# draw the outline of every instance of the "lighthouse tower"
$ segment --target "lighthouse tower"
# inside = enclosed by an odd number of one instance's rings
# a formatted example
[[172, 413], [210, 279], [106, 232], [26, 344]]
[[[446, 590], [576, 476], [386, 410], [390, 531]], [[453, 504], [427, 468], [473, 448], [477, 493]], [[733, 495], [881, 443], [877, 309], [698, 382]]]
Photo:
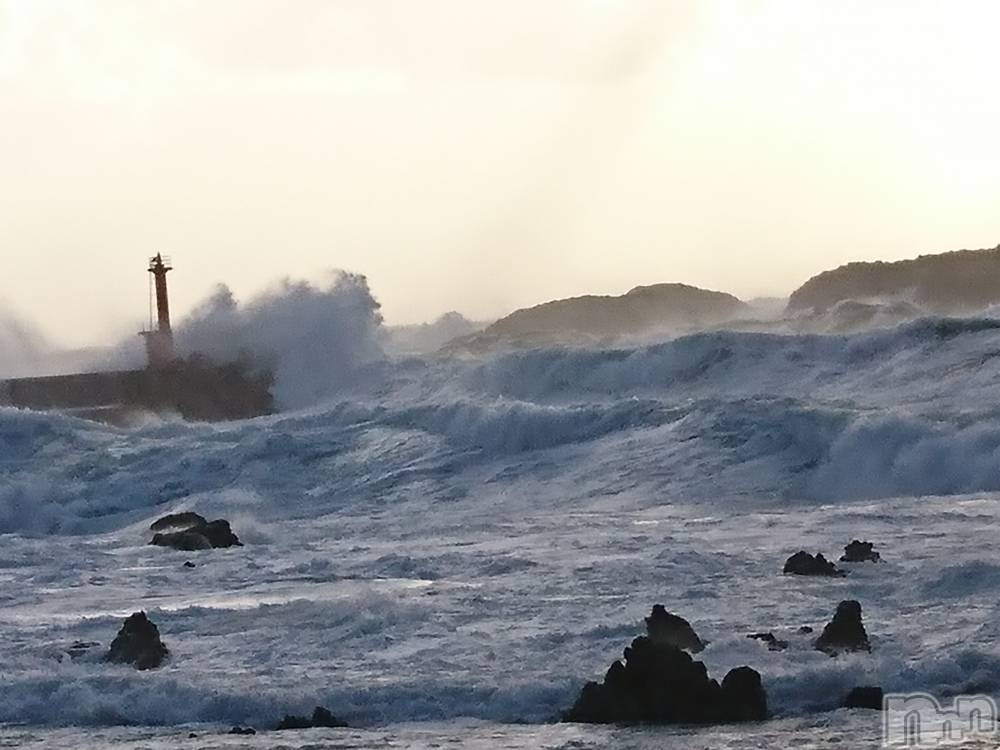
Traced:
[[[176, 358], [171, 327], [166, 275], [172, 268], [169, 258], [164, 258], [160, 253], [149, 260], [148, 270], [151, 275], [150, 304], [150, 329], [141, 333], [145, 340], [149, 369], [159, 369], [171, 365]], [[153, 309], [154, 294], [155, 296], [155, 329]]]

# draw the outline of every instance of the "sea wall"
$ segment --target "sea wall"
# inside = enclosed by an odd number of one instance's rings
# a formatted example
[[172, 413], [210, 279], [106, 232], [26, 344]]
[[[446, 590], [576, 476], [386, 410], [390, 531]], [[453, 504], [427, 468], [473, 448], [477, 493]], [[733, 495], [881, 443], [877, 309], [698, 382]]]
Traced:
[[188, 419], [209, 421], [244, 418], [270, 413], [273, 407], [269, 378], [251, 376], [235, 365], [218, 366], [191, 362], [168, 368], [91, 373], [15, 379], [0, 381], [0, 405], [37, 410], [56, 410], [77, 412], [89, 417], [104, 413], [116, 415], [115, 419], [125, 410], [177, 413]]

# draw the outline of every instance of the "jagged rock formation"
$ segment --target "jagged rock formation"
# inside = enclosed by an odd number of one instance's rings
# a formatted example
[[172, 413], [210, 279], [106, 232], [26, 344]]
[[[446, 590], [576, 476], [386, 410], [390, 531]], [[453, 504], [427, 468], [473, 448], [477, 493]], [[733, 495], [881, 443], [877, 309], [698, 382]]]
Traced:
[[516, 311], [494, 323], [478, 334], [456, 340], [449, 349], [486, 349], [501, 342], [532, 345], [576, 340], [601, 339], [651, 332], [660, 329], [704, 327], [721, 323], [752, 313], [751, 308], [734, 296], [681, 284], [658, 284], [638, 287], [621, 296], [584, 296], [553, 301]]
[[868, 636], [862, 621], [862, 609], [859, 602], [852, 600], [847, 600], [840, 603], [831, 622], [826, 625], [821, 635], [815, 642], [814, 647], [818, 650], [834, 657], [847, 652], [871, 651]]
[[808, 576], [844, 576], [843, 572], [838, 569], [819, 552], [814, 556], [803, 551], [799, 551], [786, 560], [783, 570], [783, 574], [788, 574]]
[[[764, 720], [767, 716], [767, 701], [759, 673], [747, 666], [730, 670], [721, 684], [709, 677], [705, 666], [680, 648], [667, 642], [656, 641], [651, 634], [637, 638], [624, 651], [624, 663], [618, 660], [612, 664], [602, 683], [590, 682], [583, 689], [572, 709], [565, 714], [564, 721], [587, 723], [622, 723], [699, 724]], [[662, 616], [651, 616], [647, 621], [662, 622]]]
[[323, 707], [316, 707], [311, 717], [307, 717], [292, 715], [286, 715], [275, 729], [279, 730], [321, 728], [343, 728], [349, 725], [336, 717], [327, 709]]
[[808, 310], [824, 311], [843, 301], [898, 297], [905, 298], [930, 312], [951, 313], [980, 309], [1000, 301], [1000, 246], [994, 249], [961, 251], [921, 256], [917, 259], [894, 262], [863, 262], [851, 263], [813, 277], [791, 295], [787, 309], [792, 312]]
[[700, 653], [704, 648], [704, 644], [687, 620], [666, 610], [662, 605], [657, 604], [653, 608], [650, 616], [645, 619], [649, 638], [655, 643], [671, 645], [693, 653]]
[[220, 519], [209, 522], [197, 513], [185, 512], [166, 516], [154, 522], [150, 528], [155, 531], [166, 529], [172, 530], [155, 533], [150, 543], [151, 545], [169, 547], [177, 550], [191, 551], [238, 546], [243, 546], [238, 537], [232, 531], [228, 521]]
[[169, 654], [168, 648], [162, 643], [157, 626], [149, 620], [144, 612], [140, 611], [129, 616], [125, 621], [111, 645], [106, 659], [111, 662], [132, 664], [138, 671], [158, 668]]
[[874, 550], [873, 543], [865, 541], [854, 540], [845, 546], [845, 554], [840, 558], [840, 562], [850, 563], [867, 562], [880, 562], [880, 554]]

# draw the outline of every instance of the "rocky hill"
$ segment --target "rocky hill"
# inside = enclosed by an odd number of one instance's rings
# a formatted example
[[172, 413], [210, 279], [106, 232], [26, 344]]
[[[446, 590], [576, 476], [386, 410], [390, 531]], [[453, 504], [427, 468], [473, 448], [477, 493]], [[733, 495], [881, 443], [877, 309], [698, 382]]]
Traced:
[[492, 324], [480, 333], [454, 342], [462, 348], [486, 348], [500, 342], [531, 345], [565, 341], [598, 340], [670, 329], [686, 330], [718, 324], [751, 313], [750, 307], [732, 295], [702, 289], [682, 284], [659, 284], [637, 287], [622, 296], [584, 296], [553, 301], [516, 311]]
[[902, 299], [911, 302], [928, 311], [946, 313], [975, 310], [1000, 302], [1000, 246], [994, 249], [957, 251], [941, 254], [920, 256], [916, 259], [896, 262], [861, 262], [851, 263], [813, 277], [790, 296], [788, 311], [824, 311], [845, 300]]

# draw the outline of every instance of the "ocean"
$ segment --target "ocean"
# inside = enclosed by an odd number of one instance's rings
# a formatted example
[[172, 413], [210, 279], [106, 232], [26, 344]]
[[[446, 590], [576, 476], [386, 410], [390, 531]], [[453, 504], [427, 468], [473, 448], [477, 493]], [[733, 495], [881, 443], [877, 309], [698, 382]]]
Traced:
[[[1000, 320], [927, 318], [892, 328], [840, 336], [713, 331], [656, 343], [584, 348], [556, 347], [476, 356], [384, 358], [367, 362], [345, 383], [280, 414], [242, 422], [197, 425], [153, 416], [126, 430], [60, 416], [0, 409], [0, 747], [503, 748], [876, 748], [882, 742], [880, 713], [839, 708], [850, 688], [869, 684], [900, 693], [1000, 695], [1000, 551]], [[556, 723], [588, 680], [600, 679], [658, 603], [688, 619], [708, 646], [698, 657], [719, 680], [731, 668], [747, 664], [761, 673], [774, 719], [760, 724], [701, 728], [597, 727]], [[182, 509], [229, 520], [245, 547], [188, 552], [148, 546], [152, 520]], [[100, 659], [125, 616], [143, 609], [156, 624], [172, 655], [162, 668], [144, 673]], [[819, 631], [843, 599], [860, 601], [873, 652], [831, 658], [815, 650], [803, 626]], [[852, 538], [873, 541], [883, 562], [847, 565], [843, 579], [783, 576], [783, 561], [800, 548], [836, 559]], [[324, 705], [353, 728], [267, 733], [285, 713], [307, 713]], [[746, 635], [769, 630], [790, 645], [776, 653]], [[234, 724], [262, 730], [252, 738], [225, 734]], [[96, 644], [73, 658], [73, 643]]]

